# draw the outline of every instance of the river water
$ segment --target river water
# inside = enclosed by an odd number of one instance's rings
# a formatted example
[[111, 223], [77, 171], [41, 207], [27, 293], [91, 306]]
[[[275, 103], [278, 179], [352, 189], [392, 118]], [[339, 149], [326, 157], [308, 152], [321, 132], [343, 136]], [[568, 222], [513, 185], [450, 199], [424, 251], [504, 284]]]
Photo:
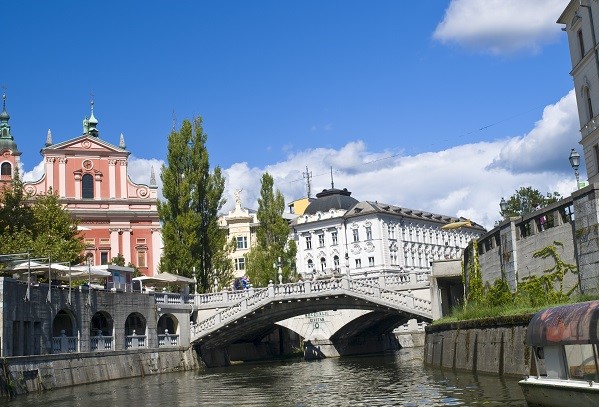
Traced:
[[234, 365], [226, 368], [210, 369], [200, 372], [183, 372], [134, 378], [54, 390], [39, 394], [19, 396], [6, 404], [16, 407], [51, 406], [160, 406], [164, 407], [177, 406], [364, 406], [372, 407], [379, 406], [526, 406], [522, 393], [517, 384], [518, 378], [504, 378], [493, 375], [458, 373], [423, 366], [422, 348], [413, 348], [382, 355], [338, 358], [307, 362], [302, 360]]

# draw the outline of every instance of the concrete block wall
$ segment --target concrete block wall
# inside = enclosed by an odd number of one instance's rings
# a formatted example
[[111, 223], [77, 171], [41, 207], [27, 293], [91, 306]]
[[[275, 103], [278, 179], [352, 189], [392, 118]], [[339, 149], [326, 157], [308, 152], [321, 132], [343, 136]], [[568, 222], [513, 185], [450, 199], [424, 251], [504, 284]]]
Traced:
[[532, 367], [531, 352], [525, 344], [526, 329], [532, 315], [528, 315], [517, 318], [505, 319], [492, 319], [481, 321], [467, 321], [456, 323], [427, 326], [425, 341], [425, 363], [436, 367], [476, 372], [496, 373], [510, 375], [529, 375]]
[[111, 380], [180, 371], [196, 370], [202, 368], [195, 351], [191, 348], [176, 348], [115, 352], [98, 354], [90, 353], [49, 355], [7, 358], [2, 359], [2, 367], [0, 371], [0, 395], [7, 395], [9, 391], [14, 395]]

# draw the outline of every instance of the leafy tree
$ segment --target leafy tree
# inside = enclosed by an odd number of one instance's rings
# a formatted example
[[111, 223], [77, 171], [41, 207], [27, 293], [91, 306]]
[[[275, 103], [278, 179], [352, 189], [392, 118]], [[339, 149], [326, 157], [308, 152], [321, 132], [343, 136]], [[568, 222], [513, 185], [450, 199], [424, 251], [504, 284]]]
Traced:
[[84, 248], [82, 238], [77, 230], [77, 222], [61, 205], [58, 197], [51, 189], [44, 195], [34, 198], [25, 193], [21, 179], [17, 173], [11, 183], [5, 186], [0, 197], [0, 253], [9, 253], [29, 252], [32, 257], [50, 257], [52, 261], [78, 263], [82, 260], [81, 254]]
[[168, 166], [164, 165], [161, 172], [165, 202], [158, 202], [158, 213], [163, 226], [162, 230], [164, 243], [163, 256], [160, 263], [160, 270], [192, 277], [194, 267], [199, 290], [204, 292], [210, 289], [214, 276], [223, 284], [232, 278], [232, 265], [230, 261], [226, 262], [226, 231], [218, 227], [218, 213], [226, 201], [223, 199], [224, 185], [224, 177], [219, 166], [210, 173], [209, 158], [206, 146], [207, 136], [203, 131], [202, 118], [195, 118], [193, 124], [188, 120], [184, 120], [179, 131], [173, 130], [169, 136], [167, 158]]
[[285, 209], [284, 197], [279, 190], [275, 191], [273, 178], [270, 174], [264, 173], [261, 180], [261, 193], [258, 202], [257, 216], [259, 223], [257, 230], [257, 244], [250, 251], [247, 256], [247, 272], [254, 286], [266, 286], [270, 280], [278, 283], [278, 267], [280, 264], [284, 281], [288, 281], [294, 269], [297, 249], [294, 242], [289, 240], [289, 226], [287, 222], [282, 216]]
[[544, 195], [539, 191], [530, 187], [521, 187], [506, 201], [508, 209], [500, 211], [500, 215], [504, 218], [522, 216], [539, 208], [542, 208], [563, 198], [559, 193], [555, 192]]

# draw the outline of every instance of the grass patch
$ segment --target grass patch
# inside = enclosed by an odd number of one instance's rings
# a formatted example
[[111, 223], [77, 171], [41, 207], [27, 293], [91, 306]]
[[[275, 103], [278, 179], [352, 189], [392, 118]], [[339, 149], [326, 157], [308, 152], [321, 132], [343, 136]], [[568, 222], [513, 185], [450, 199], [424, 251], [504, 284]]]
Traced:
[[511, 304], [498, 306], [482, 305], [476, 305], [476, 304], [458, 308], [454, 308], [451, 315], [432, 322], [433, 325], [462, 321], [492, 318], [498, 317], [515, 316], [533, 314], [543, 309], [555, 306], [595, 300], [599, 300], [599, 294], [593, 295], [578, 295], [565, 302], [556, 303], [537, 306]]

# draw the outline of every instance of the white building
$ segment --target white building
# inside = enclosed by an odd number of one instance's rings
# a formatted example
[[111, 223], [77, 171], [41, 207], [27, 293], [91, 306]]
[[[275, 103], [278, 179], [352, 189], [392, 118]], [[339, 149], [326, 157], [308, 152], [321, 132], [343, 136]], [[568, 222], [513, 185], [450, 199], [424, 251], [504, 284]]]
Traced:
[[599, 55], [597, 49], [599, 14], [599, 3], [595, 0], [571, 0], [558, 20], [558, 24], [565, 24], [563, 30], [567, 33], [572, 67], [571, 74], [573, 78], [582, 138], [580, 142], [584, 151], [583, 155], [589, 183], [599, 182], [599, 69]]
[[420, 210], [413, 210], [392, 205], [366, 201], [361, 202], [352, 197], [350, 191], [331, 188], [316, 195], [317, 199], [311, 202], [302, 215], [291, 222], [293, 236], [298, 248], [296, 268], [305, 278], [336, 273], [348, 273], [353, 276], [358, 276], [373, 272], [430, 273], [432, 260], [458, 259], [470, 240], [486, 232], [483, 227], [474, 223], [466, 224], [459, 228], [451, 229], [440, 229], [445, 225], [456, 222], [467, 222], [467, 219], [435, 214]]

